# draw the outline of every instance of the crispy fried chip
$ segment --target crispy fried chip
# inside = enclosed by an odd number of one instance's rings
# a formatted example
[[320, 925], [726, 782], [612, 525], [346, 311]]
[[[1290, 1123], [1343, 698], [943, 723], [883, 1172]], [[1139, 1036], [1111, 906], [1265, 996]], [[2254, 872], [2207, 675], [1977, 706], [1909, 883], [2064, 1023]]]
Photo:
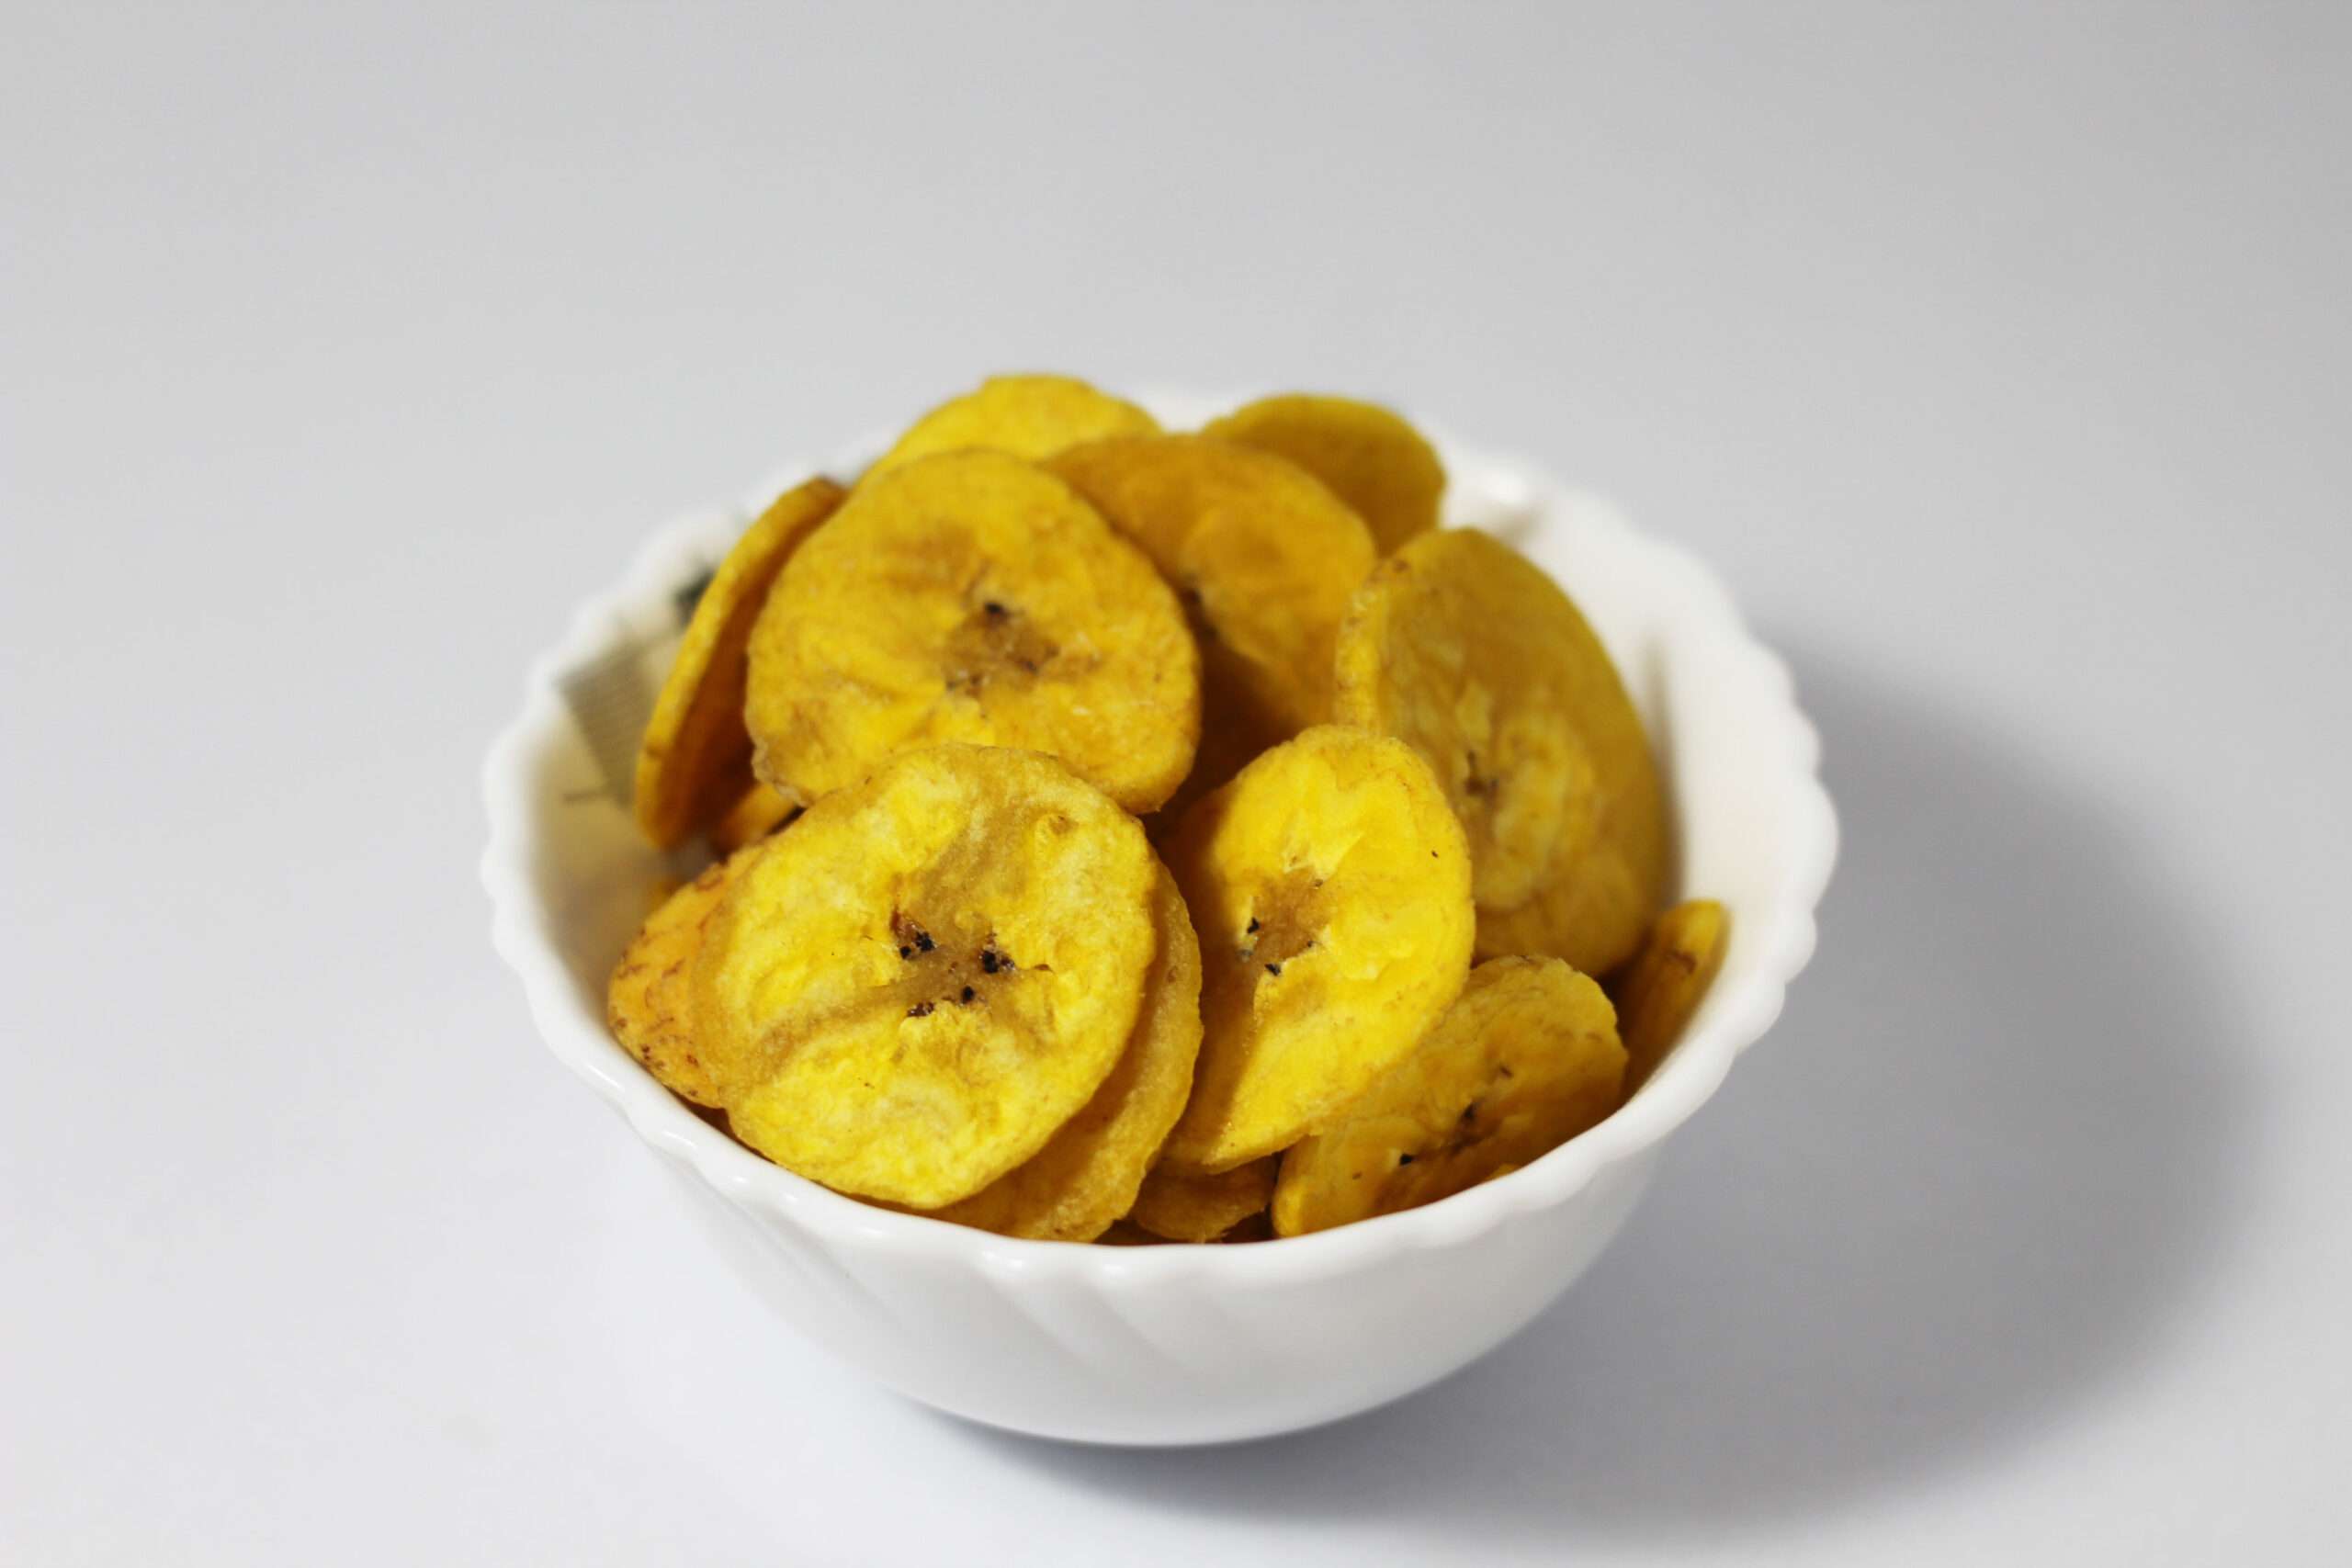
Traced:
[[1182, 597], [1202, 647], [1204, 693], [1200, 756], [1178, 809], [1227, 780], [1256, 753], [1329, 716], [1332, 640], [1351, 596], [1376, 558], [1373, 541], [1362, 520], [1306, 472], [1277, 457], [1207, 437], [1171, 435], [1102, 440], [1061, 453], [1047, 463], [1140, 547]]
[[766, 836], [790, 818], [796, 808], [793, 803], [771, 786], [753, 781], [711, 828], [708, 835], [713, 848], [721, 854], [729, 854], [747, 844]]
[[1204, 1040], [1192, 1099], [1161, 1157], [1180, 1172], [1216, 1173], [1285, 1148], [1340, 1111], [1407, 1053], [1453, 1000], [1464, 982], [1475, 927], [1466, 841], [1427, 765], [1404, 744], [1341, 727], [1316, 727], [1265, 754], [1187, 814], [1171, 844], [1170, 861], [1203, 943]]
[[1187, 1100], [1202, 1032], [1199, 1010], [1200, 954], [1190, 919], [1171, 874], [1160, 868], [1151, 904], [1158, 947], [1135, 1032], [1117, 1066], [1080, 1112], [1057, 1130], [1037, 1154], [971, 1197], [933, 1213], [938, 1218], [1013, 1236], [1069, 1241], [1091, 1241], [1135, 1204], [1147, 1170]]
[[1379, 549], [1385, 554], [1436, 526], [1446, 478], [1442, 462], [1429, 442], [1405, 419], [1379, 405], [1335, 396], [1288, 393], [1254, 401], [1208, 424], [1203, 433], [1284, 457], [1319, 479], [1365, 521]]
[[1728, 913], [1719, 902], [1694, 899], [1672, 907], [1656, 919], [1634, 958], [1617, 976], [1612, 989], [1617, 1001], [1621, 1033], [1629, 1055], [1624, 1084], [1629, 1093], [1647, 1079], [1684, 1032], [1719, 971], [1727, 948]]
[[1476, 865], [1479, 954], [1555, 954], [1589, 972], [1605, 972], [1632, 952], [1661, 893], [1667, 851], [1663, 794], [1640, 720], [1607, 653], [1567, 596], [1541, 570], [1487, 536], [1456, 529], [1421, 536], [1382, 563], [1357, 595], [1338, 637], [1336, 717], [1408, 741], [1433, 767], [1468, 834]]
[[792, 560], [776, 583], [752, 637], [747, 716], [761, 778], [805, 800], [857, 782], [892, 754], [948, 739], [1052, 753], [1134, 811], [1161, 804], [1189, 772], [1198, 733], [1200, 655], [1175, 597], [1147, 560], [1063, 482], [998, 452], [959, 452], [924, 458], [865, 481]]
[[1421, 1043], [1329, 1126], [1285, 1154], [1271, 1212], [1278, 1235], [1295, 1235], [1427, 1203], [1461, 1191], [1498, 1172], [1532, 1161], [1605, 1118], [1617, 1105], [1625, 1059], [1610, 1002], [1597, 984], [1556, 958], [1494, 959], [1473, 970], [1460, 998]]
[[1023, 374], [989, 378], [978, 389], [956, 397], [927, 412], [872, 467], [868, 478], [918, 457], [951, 450], [986, 448], [1034, 461], [1083, 442], [1116, 435], [1157, 434], [1159, 426], [1147, 412], [1075, 378], [1057, 375]]
[[1095, 1238], [1097, 1244], [1107, 1246], [1157, 1246], [1169, 1245], [1164, 1240], [1122, 1219], [1114, 1224]]
[[899, 756], [863, 784], [821, 798], [789, 827], [750, 850], [712, 919], [691, 977], [701, 1050], [739, 1138], [784, 1167], [842, 1190], [926, 1209], [965, 1199], [1034, 1156], [1096, 1093], [1133, 1035], [1158, 943], [1149, 901], [1159, 871], [1137, 822], [1054, 760], [1033, 753], [951, 744]]
[[640, 829], [656, 846], [668, 850], [718, 819], [752, 784], [751, 742], [743, 719], [747, 644], [774, 581], [804, 539], [832, 513], [842, 498], [841, 487], [820, 476], [780, 496], [739, 539], [703, 589], [643, 736], [635, 773], [634, 808]]
[[1127, 1218], [1153, 1235], [1178, 1242], [1204, 1243], [1216, 1241], [1249, 1217], [1263, 1213], [1272, 1198], [1278, 1159], [1270, 1156], [1215, 1175], [1187, 1175], [1162, 1166], [1145, 1179]]
[[685, 1100], [708, 1108], [720, 1105], [719, 1095], [703, 1058], [693, 1013], [690, 976], [707, 928], [740, 861], [731, 860], [709, 865], [695, 880], [670, 893], [650, 915], [625, 952], [607, 986], [607, 1023], [617, 1042], [661, 1082]]

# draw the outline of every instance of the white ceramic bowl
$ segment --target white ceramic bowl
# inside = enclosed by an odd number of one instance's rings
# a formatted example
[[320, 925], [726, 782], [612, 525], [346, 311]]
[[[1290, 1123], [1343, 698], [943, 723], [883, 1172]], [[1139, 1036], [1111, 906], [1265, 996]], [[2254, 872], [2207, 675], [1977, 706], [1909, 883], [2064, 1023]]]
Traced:
[[[687, 871], [642, 845], [621, 795], [636, 734], [678, 630], [680, 599], [781, 484], [764, 486], [748, 505], [686, 517], [658, 533], [616, 585], [581, 606], [565, 636], [531, 668], [521, 715], [492, 746], [484, 774], [492, 836], [482, 863], [497, 950], [520, 976], [546, 1043], [673, 1166], [726, 1254], [787, 1324], [904, 1394], [974, 1420], [1052, 1438], [1134, 1445], [1205, 1444], [1298, 1429], [1365, 1410], [1431, 1383], [1498, 1345], [1555, 1301], [1614, 1235], [1650, 1178], [1667, 1138], [1715, 1090], [1736, 1055], [1769, 1028], [1815, 944], [1814, 912], [1836, 855], [1836, 819], [1816, 775], [1817, 735], [1794, 705], [1786, 666], [1749, 635], [1719, 580], [1684, 549], [1636, 533], [1604, 502], [1555, 486], [1529, 467], [1449, 446], [1448, 521], [1506, 536], [1570, 591], [1620, 662], [1672, 781], [1681, 889], [1723, 899], [1732, 912], [1730, 950], [1719, 979], [1683, 1042], [1617, 1115], [1514, 1175], [1430, 1206], [1305, 1237], [1239, 1247], [1112, 1247], [1019, 1241], [862, 1205], [766, 1163], [667, 1093], [608, 1038], [602, 1018], [605, 978], [662, 872]], [[1159, 400], [1172, 424], [1190, 423], [1198, 404]]]

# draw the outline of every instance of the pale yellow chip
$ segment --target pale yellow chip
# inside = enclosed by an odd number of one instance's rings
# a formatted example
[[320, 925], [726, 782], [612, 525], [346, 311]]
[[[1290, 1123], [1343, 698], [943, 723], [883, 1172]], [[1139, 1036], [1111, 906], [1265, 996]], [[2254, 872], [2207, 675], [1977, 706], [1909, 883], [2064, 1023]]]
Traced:
[[1034, 1156], [1090, 1100], [1116, 1066], [1136, 1027], [1159, 942], [1150, 902], [1159, 870], [1138, 823], [1056, 761], [1034, 753], [952, 744], [901, 755], [863, 784], [820, 798], [789, 827], [750, 849], [709, 926], [692, 976], [695, 1021], [706, 1060], [740, 1139], [784, 1167], [844, 1191], [931, 1210], [967, 1198]]
[[1134, 1205], [1148, 1168], [1187, 1100], [1202, 1033], [1199, 1008], [1200, 954], [1191, 921], [1171, 874], [1159, 869], [1151, 908], [1159, 947], [1144, 993], [1141, 1019], [1117, 1066], [1076, 1116], [1060, 1127], [1036, 1155], [967, 1199], [933, 1212], [934, 1217], [1012, 1236], [1068, 1241], [1093, 1240]]
[[1145, 1231], [1170, 1241], [1202, 1244], [1217, 1240], [1250, 1216], [1262, 1213], [1272, 1201], [1278, 1156], [1266, 1156], [1214, 1175], [1188, 1175], [1161, 1165], [1145, 1179], [1127, 1217]]
[[1636, 954], [1613, 984], [1622, 1035], [1629, 1055], [1625, 1087], [1630, 1093], [1648, 1078], [1685, 1031], [1721, 968], [1728, 942], [1728, 913], [1720, 902], [1695, 899], [1674, 906], [1657, 917]]
[[1035, 461], [1071, 446], [1113, 435], [1157, 434], [1159, 423], [1142, 409], [1068, 376], [1020, 373], [988, 378], [979, 388], [936, 407], [917, 422], [868, 471], [868, 478], [916, 458], [945, 451], [985, 448]]
[[1552, 954], [1600, 974], [1629, 955], [1660, 899], [1668, 853], [1662, 787], [1641, 724], [1611, 658], [1568, 597], [1541, 570], [1488, 536], [1457, 529], [1421, 536], [1380, 565], [1357, 595], [1338, 637], [1336, 714], [1339, 720], [1406, 740], [1431, 765], [1469, 836], [1476, 869], [1479, 955]]
[[609, 981], [606, 1021], [616, 1041], [666, 1087], [693, 1103], [714, 1108], [721, 1101], [703, 1055], [695, 1021], [690, 981], [695, 960], [730, 876], [741, 863], [732, 860], [711, 864], [696, 879], [670, 892], [652, 911], [625, 951]]
[[1200, 756], [1178, 809], [1228, 778], [1259, 751], [1330, 716], [1332, 641], [1351, 595], [1376, 560], [1372, 536], [1361, 520], [1312, 476], [1283, 459], [1244, 446], [1192, 434], [1111, 439], [1071, 448], [1047, 463], [1137, 544], [1182, 598], [1202, 646], [1204, 693]]
[[1447, 476], [1432, 446], [1408, 422], [1385, 407], [1342, 397], [1288, 393], [1254, 401], [1208, 424], [1203, 433], [1279, 455], [1314, 475], [1364, 520], [1383, 554], [1437, 526]]
[[783, 571], [752, 637], [747, 716], [760, 777], [804, 801], [855, 783], [894, 754], [946, 740], [1013, 747], [1053, 754], [1133, 811], [1161, 804], [1189, 772], [1199, 730], [1200, 655], [1174, 595], [1144, 557], [1066, 484], [1031, 465], [994, 452], [961, 452], [922, 458], [864, 482]]
[[1466, 842], [1426, 763], [1401, 743], [1341, 727], [1313, 728], [1263, 755], [1189, 812], [1170, 844], [1170, 861], [1203, 944], [1204, 1039], [1192, 1098], [1161, 1157], [1177, 1171], [1216, 1173], [1288, 1147], [1342, 1110], [1408, 1051], [1462, 989], [1475, 929]]
[[1326, 1129], [1285, 1153], [1271, 1211], [1278, 1235], [1300, 1235], [1432, 1202], [1539, 1157], [1604, 1119], [1618, 1104], [1626, 1056], [1609, 1000], [1598, 985], [1556, 958], [1502, 958], [1478, 965], [1456, 1003], [1414, 1050]]
[[716, 821], [752, 785], [752, 742], [743, 721], [747, 646], [771, 586], [797, 547], [836, 509], [844, 491], [821, 476], [784, 493], [740, 537], [699, 595], [642, 739], [634, 780], [634, 810], [641, 829], [657, 847], [671, 849]]

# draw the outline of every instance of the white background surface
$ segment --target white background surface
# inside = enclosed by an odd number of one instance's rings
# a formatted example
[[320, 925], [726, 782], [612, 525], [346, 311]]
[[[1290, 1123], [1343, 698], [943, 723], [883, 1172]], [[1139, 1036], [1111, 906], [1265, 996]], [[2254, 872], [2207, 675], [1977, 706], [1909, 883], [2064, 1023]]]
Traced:
[[[12, 1563], [1274, 1561], [2320, 1562], [2343, 1549], [2352, 1271], [2347, 795], [2352, 27], [2318, 7], [1828, 9], [1178, 8], [262, 11], [11, 6], [0, 29], [0, 687], [7, 1092], [0, 1098], [0, 1558]], [[1779, 1027], [1690, 1129], [1626, 1237], [1564, 1305], [1482, 1366], [1399, 1407], [1300, 1439], [1179, 1455], [1067, 1450], [971, 1430], [879, 1394], [774, 1329], [684, 1225], [657, 1165], [543, 1055], [484, 938], [474, 769], [530, 655], [660, 518], [906, 416], [987, 370], [1034, 365], [1154, 384], [1359, 389], [1602, 489], [1714, 559], [1800, 673], [1849, 830], [1819, 956]]]

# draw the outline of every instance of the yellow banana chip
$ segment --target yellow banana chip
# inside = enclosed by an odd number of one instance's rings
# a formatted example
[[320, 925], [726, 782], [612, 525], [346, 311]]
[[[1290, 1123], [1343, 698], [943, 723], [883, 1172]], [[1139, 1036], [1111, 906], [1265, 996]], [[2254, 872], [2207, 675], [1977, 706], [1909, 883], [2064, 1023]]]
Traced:
[[933, 1217], [1009, 1235], [1068, 1241], [1091, 1241], [1135, 1205], [1148, 1167], [1187, 1100], [1202, 1032], [1199, 1010], [1200, 954], [1191, 921], [1171, 874], [1159, 869], [1151, 908], [1159, 948], [1144, 994], [1141, 1019], [1117, 1066], [1076, 1116], [1060, 1127], [1036, 1155], [969, 1198], [933, 1212]]
[[1609, 1000], [1597, 984], [1555, 957], [1492, 959], [1473, 970], [1458, 1001], [1417, 1048], [1329, 1126], [1285, 1154], [1270, 1213], [1278, 1235], [1296, 1235], [1435, 1201], [1538, 1157], [1605, 1118], [1618, 1103], [1626, 1057]]
[[1419, 537], [1381, 564], [1356, 596], [1338, 637], [1336, 718], [1408, 741], [1433, 768], [1469, 837], [1476, 868], [1480, 956], [1545, 953], [1598, 974], [1631, 953], [1661, 895], [1667, 852], [1664, 796], [1642, 726], [1609, 655], [1567, 596], [1541, 570], [1485, 534], [1453, 529]]
[[716, 1108], [721, 1101], [702, 1055], [691, 999], [690, 976], [707, 928], [739, 863], [731, 860], [708, 866], [695, 880], [670, 893], [649, 917], [627, 948], [608, 984], [607, 1022], [617, 1042], [667, 1088], [695, 1104]]
[[1405, 419], [1379, 405], [1328, 395], [1287, 394], [1254, 401], [1208, 424], [1203, 434], [1277, 454], [1314, 475], [1363, 518], [1383, 554], [1437, 526], [1446, 478], [1442, 462], [1429, 442]]
[[1216, 1173], [1285, 1148], [1342, 1110], [1407, 1053], [1453, 1000], [1464, 982], [1474, 933], [1467, 843], [1430, 769], [1408, 746], [1359, 730], [1327, 725], [1309, 729], [1250, 763], [1228, 785], [1193, 807], [1174, 836], [1170, 859], [1203, 943], [1204, 1039], [1192, 1098], [1161, 1157], [1179, 1172]]
[[796, 808], [793, 803], [772, 787], [753, 781], [711, 828], [708, 835], [713, 848], [723, 856], [765, 836], [788, 819]]
[[977, 389], [951, 400], [925, 414], [870, 468], [868, 478], [918, 457], [952, 450], [984, 448], [1035, 461], [1071, 446], [1111, 435], [1155, 434], [1160, 427], [1146, 411], [1075, 378], [1057, 375], [1023, 374], [990, 378]]
[[1637, 953], [1614, 984], [1621, 1033], [1629, 1055], [1625, 1082], [1629, 1093], [1646, 1080], [1684, 1032], [1719, 971], [1727, 948], [1728, 913], [1719, 902], [1695, 899], [1677, 905], [1657, 918]]
[[1033, 753], [951, 744], [899, 756], [863, 784], [820, 798], [789, 827], [749, 850], [710, 923], [691, 978], [702, 1052], [740, 1139], [782, 1166], [844, 1191], [933, 1210], [968, 1197], [1035, 1155], [1096, 1093], [1133, 1036], [1159, 943], [1150, 905], [1159, 870], [1138, 823], [1056, 761]]
[[855, 783], [893, 754], [949, 739], [1055, 754], [1132, 811], [1161, 804], [1190, 771], [1199, 727], [1199, 652], [1175, 597], [1148, 560], [1061, 480], [1002, 453], [971, 451], [924, 457], [865, 480], [783, 571], [752, 637], [747, 717], [761, 778], [804, 801]]
[[834, 511], [844, 492], [821, 476], [784, 493], [740, 538], [702, 591], [643, 737], [635, 772], [634, 809], [641, 829], [657, 847], [669, 849], [716, 820], [752, 785], [752, 744], [743, 721], [747, 644], [774, 581], [804, 539]]
[[1171, 1241], [1203, 1244], [1219, 1239], [1249, 1217], [1264, 1213], [1271, 1200], [1278, 1160], [1275, 1156], [1249, 1162], [1216, 1175], [1190, 1176], [1164, 1167], [1155, 1168], [1144, 1180], [1127, 1217], [1144, 1231]]
[[1259, 751], [1329, 717], [1332, 640], [1351, 597], [1376, 559], [1372, 538], [1362, 520], [1306, 472], [1271, 454], [1202, 436], [1165, 435], [1111, 439], [1069, 449], [1047, 462], [1144, 551], [1181, 595], [1201, 642], [1204, 690], [1200, 756], [1178, 809], [1228, 778]]

